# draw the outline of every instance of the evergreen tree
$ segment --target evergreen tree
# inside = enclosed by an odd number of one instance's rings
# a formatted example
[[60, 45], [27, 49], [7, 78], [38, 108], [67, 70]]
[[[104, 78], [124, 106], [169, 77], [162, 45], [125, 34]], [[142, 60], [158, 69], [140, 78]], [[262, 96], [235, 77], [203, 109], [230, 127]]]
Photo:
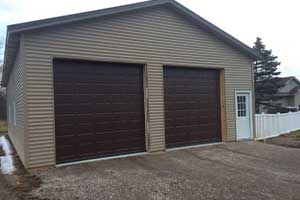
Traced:
[[268, 107], [272, 107], [272, 101], [277, 99], [275, 95], [277, 92], [277, 90], [282, 86], [277, 83], [275, 78], [279, 75], [280, 75], [281, 72], [277, 71], [280, 64], [281, 63], [277, 61], [277, 56], [272, 55], [272, 50], [267, 50], [265, 45], [263, 43], [261, 38], [257, 38], [253, 48], [257, 50], [261, 54], [262, 58], [261, 59], [254, 62], [254, 77], [255, 85], [256, 107], [256, 112], [260, 111], [259, 110], [259, 105], [263, 105], [268, 108]]

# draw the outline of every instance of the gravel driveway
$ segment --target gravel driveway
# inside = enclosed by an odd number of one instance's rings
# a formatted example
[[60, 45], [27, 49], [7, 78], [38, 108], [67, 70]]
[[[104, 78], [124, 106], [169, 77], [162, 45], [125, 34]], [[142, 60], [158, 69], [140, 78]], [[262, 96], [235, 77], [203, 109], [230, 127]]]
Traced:
[[40, 198], [57, 199], [85, 199], [139, 199], [206, 199], [238, 199], [279, 199], [300, 199], [300, 149], [295, 149], [255, 142], [243, 142], [239, 143], [230, 143], [204, 147], [180, 150], [159, 154], [110, 160], [46, 170], [35, 171], [31, 172], [43, 180], [41, 187], [32, 191], [32, 195]]

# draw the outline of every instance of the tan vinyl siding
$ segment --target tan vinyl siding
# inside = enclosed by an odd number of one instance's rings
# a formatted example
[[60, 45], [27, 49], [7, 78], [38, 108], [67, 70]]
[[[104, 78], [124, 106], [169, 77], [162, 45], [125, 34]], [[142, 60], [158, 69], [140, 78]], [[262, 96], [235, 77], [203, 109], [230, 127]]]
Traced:
[[[25, 96], [24, 88], [25, 82], [25, 73], [24, 75], [25, 70], [23, 60], [23, 41], [21, 36], [20, 46], [18, 48], [9, 80], [7, 88], [7, 103], [8, 113], [10, 110], [10, 114], [6, 115], [10, 118], [8, 125], [8, 133], [11, 140], [20, 158], [26, 167], [25, 149], [26, 133], [26, 128], [25, 105], [25, 100], [24, 102]], [[16, 114], [15, 116], [16, 118], [14, 123], [13, 109], [15, 103]]]
[[147, 64], [148, 86], [148, 93], [149, 117], [150, 134], [149, 137], [149, 148], [150, 152], [165, 150], [164, 124], [164, 110], [163, 87], [163, 70], [162, 65], [158, 64], [149, 63]]
[[27, 76], [28, 131], [29, 135], [28, 142], [29, 163], [30, 167], [35, 167], [55, 164], [55, 140], [52, 64], [53, 57], [122, 62], [137, 63], [143, 63], [147, 65], [149, 124], [150, 133], [148, 137], [149, 145], [149, 151], [159, 151], [165, 149], [164, 132], [163, 76], [162, 65], [171, 64], [176, 65], [225, 69], [225, 86], [229, 141], [235, 140], [235, 121], [234, 90], [252, 90], [251, 60], [239, 52], [208, 33], [173, 11], [164, 7], [149, 9], [119, 15], [77, 23], [25, 33], [25, 40]]

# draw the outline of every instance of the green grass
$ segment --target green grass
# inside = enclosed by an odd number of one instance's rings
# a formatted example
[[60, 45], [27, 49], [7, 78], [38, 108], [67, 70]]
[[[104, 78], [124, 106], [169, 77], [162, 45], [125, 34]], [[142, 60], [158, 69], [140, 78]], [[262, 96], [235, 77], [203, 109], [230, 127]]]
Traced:
[[293, 132], [289, 134], [291, 135], [291, 136], [295, 138], [300, 138], [300, 130], [296, 131]]
[[7, 130], [7, 125], [6, 121], [0, 121], [0, 136], [1, 136], [7, 133], [8, 129]]

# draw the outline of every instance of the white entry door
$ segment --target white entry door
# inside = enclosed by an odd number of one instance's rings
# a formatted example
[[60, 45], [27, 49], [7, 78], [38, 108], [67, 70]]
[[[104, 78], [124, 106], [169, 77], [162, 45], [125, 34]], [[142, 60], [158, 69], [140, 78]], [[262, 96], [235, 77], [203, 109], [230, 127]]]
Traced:
[[236, 128], [237, 140], [250, 139], [251, 137], [251, 112], [253, 112], [249, 109], [251, 108], [250, 101], [250, 93], [241, 93], [237, 92], [236, 95]]

